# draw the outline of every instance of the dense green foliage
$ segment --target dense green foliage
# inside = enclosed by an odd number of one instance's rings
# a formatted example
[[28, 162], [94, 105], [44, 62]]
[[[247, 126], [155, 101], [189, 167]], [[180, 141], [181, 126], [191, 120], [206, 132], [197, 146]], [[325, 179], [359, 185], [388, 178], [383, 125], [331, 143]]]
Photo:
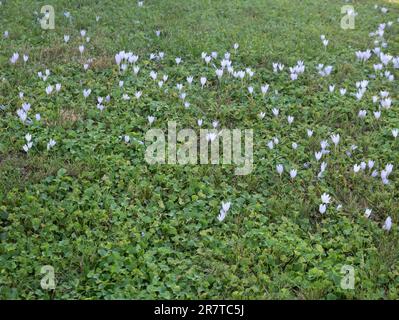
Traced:
[[[353, 1], [357, 15], [355, 30], [340, 29], [341, 7], [347, 2], [335, 0], [215, 0], [146, 0], [141, 8], [135, 1], [121, 0], [2, 1], [0, 8], [0, 32], [9, 31], [9, 38], [0, 37], [0, 167], [0, 298], [58, 299], [173, 298], [284, 299], [399, 298], [399, 204], [399, 138], [392, 137], [391, 129], [399, 127], [398, 96], [398, 69], [390, 69], [396, 80], [390, 81], [382, 77], [370, 82], [365, 98], [358, 101], [349, 93], [341, 97], [337, 88], [346, 88], [352, 93], [356, 91], [355, 82], [369, 78], [377, 59], [364, 63], [356, 61], [355, 51], [375, 48], [369, 32], [375, 31], [380, 23], [394, 21], [386, 36], [389, 54], [399, 56], [399, 4], [378, 1], [389, 9], [386, 15], [374, 8], [375, 1]], [[146, 117], [150, 115], [157, 117], [152, 127], [166, 128], [168, 120], [176, 120], [179, 128], [198, 128], [197, 119], [204, 119], [204, 127], [211, 128], [212, 120], [218, 120], [222, 128], [252, 128], [254, 132], [254, 169], [248, 176], [235, 176], [233, 165], [148, 165], [144, 159], [145, 146], [132, 139], [128, 145], [119, 138], [124, 134], [141, 141], [150, 127]], [[225, 77], [218, 81], [213, 67], [206, 65], [200, 57], [202, 52], [218, 51], [219, 59], [229, 50], [235, 69], [252, 68], [255, 77], [241, 81]], [[354, 174], [353, 165], [371, 159], [379, 171], [388, 163], [395, 165], [388, 185], [366, 174]], [[332, 133], [339, 133], [342, 142], [325, 157], [328, 166], [322, 179], [317, 178], [320, 166], [313, 154]], [[140, 74], [120, 73], [113, 56], [122, 49], [139, 55]], [[44, 4], [53, 4], [56, 14], [54, 30], [41, 30], [36, 14]], [[376, 108], [370, 100], [382, 90], [388, 90], [393, 101], [391, 109], [383, 110], [379, 122], [372, 116]], [[52, 265], [56, 273], [56, 289], [48, 292], [40, 287], [42, 265]], [[353, 265], [356, 273], [355, 290], [345, 290], [340, 287], [342, 265]], [[30, 117], [39, 112], [42, 119], [29, 125], [22, 123], [16, 113], [24, 101], [31, 104]], [[286, 70], [298, 60], [305, 61], [306, 71], [297, 81], [291, 81]], [[169, 77], [162, 90], [148, 76], [151, 69]], [[191, 107], [185, 109], [176, 89], [177, 82], [184, 84]], [[320, 196], [325, 192], [331, 195], [332, 203], [323, 215], [319, 213]], [[231, 201], [231, 208], [223, 222], [217, 220], [221, 201]], [[329, 77], [321, 78], [315, 69], [319, 63], [335, 67]], [[110, 94], [112, 99], [102, 112], [96, 108], [96, 97]], [[9, 63], [13, 52], [30, 55], [28, 62]], [[27, 132], [32, 135], [34, 143], [28, 154], [22, 150]], [[56, 83], [63, 84], [60, 92], [47, 96], [45, 88]], [[284, 73], [273, 73], [272, 63], [279, 61], [285, 65]], [[393, 225], [389, 233], [381, 228], [388, 215], [392, 217]], [[149, 54], [164, 51], [166, 57], [160, 61], [149, 60]], [[39, 80], [37, 73], [46, 69], [52, 70], [47, 81]], [[272, 150], [265, 144], [275, 136], [280, 143]], [[270, 84], [269, 92], [264, 98], [260, 93], [260, 85]], [[299, 169], [297, 179], [290, 179], [287, 171], [291, 168]], [[277, 163], [287, 168], [281, 178], [276, 171]], [[203, 90], [198, 82], [200, 75], [209, 80]], [[321, 33], [331, 42], [325, 49], [320, 40]], [[360, 108], [369, 111], [365, 119], [357, 118]], [[372, 208], [374, 214], [368, 219], [364, 217], [365, 208]], [[81, 93], [84, 88], [91, 88], [91, 94], [86, 100]], [[57, 142], [53, 149], [46, 150], [50, 137]], [[194, 84], [189, 88], [185, 77], [194, 75]], [[94, 59], [86, 72], [82, 65], [90, 58]], [[88, 42], [79, 35], [81, 29], [87, 30]], [[358, 147], [349, 157], [346, 153], [354, 143]], [[280, 117], [273, 117], [272, 108], [280, 108]], [[337, 85], [334, 94], [327, 91], [330, 84]], [[77, 47], [84, 43], [86, 51], [81, 55]], [[134, 99], [134, 92], [143, 91], [141, 99]], [[255, 95], [248, 94], [248, 85], [254, 86]], [[290, 125], [286, 122], [289, 114], [296, 120]], [[306, 129], [314, 130], [313, 137], [307, 138]], [[63, 35], [71, 35], [70, 42], [64, 43]], [[292, 150], [291, 142], [298, 142], [298, 150]], [[178, 55], [183, 61], [179, 66], [174, 62]], [[122, 94], [128, 94], [132, 100], [122, 100]], [[266, 112], [265, 119], [259, 119], [259, 112]], [[236, 42], [240, 45], [236, 53], [232, 46]], [[66, 11], [71, 13], [71, 20], [63, 16]]]

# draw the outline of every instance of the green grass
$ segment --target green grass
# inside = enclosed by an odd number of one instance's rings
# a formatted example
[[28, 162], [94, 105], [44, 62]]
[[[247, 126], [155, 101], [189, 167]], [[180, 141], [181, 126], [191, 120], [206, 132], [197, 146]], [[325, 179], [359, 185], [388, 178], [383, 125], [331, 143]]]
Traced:
[[[371, 82], [364, 98], [358, 102], [348, 92], [355, 92], [355, 82], [367, 79], [377, 61], [375, 57], [363, 64], [355, 60], [355, 51], [375, 48], [369, 32], [375, 31], [379, 23], [395, 21], [385, 34], [389, 45], [385, 52], [399, 56], [399, 5], [385, 1], [353, 1], [357, 16], [355, 30], [342, 30], [340, 8], [347, 2], [335, 0], [214, 0], [146, 0], [140, 9], [134, 0], [3, 1], [0, 10], [0, 32], [9, 31], [9, 39], [0, 38], [0, 105], [7, 106], [0, 114], [0, 299], [35, 299], [155, 298], [178, 299], [399, 299], [399, 204], [399, 140], [392, 137], [391, 128], [399, 128], [398, 97], [398, 69], [389, 68], [396, 78], [392, 83], [382, 78]], [[135, 142], [125, 145], [118, 136], [126, 135], [142, 140], [148, 128], [147, 115], [157, 116], [153, 127], [167, 128], [167, 121], [176, 120], [179, 128], [197, 128], [196, 120], [202, 118], [207, 129], [216, 118], [222, 128], [252, 128], [254, 132], [254, 171], [248, 176], [235, 176], [233, 165], [148, 165], [144, 159], [145, 147]], [[243, 83], [225, 78], [219, 84], [212, 69], [200, 61], [203, 52], [217, 51], [220, 57], [229, 50], [236, 70], [251, 67], [256, 75]], [[374, 159], [379, 171], [389, 162], [395, 165], [388, 185], [383, 185], [380, 179], [353, 173], [353, 164]], [[331, 133], [341, 133], [341, 143], [322, 159], [329, 163], [323, 179], [316, 178], [320, 166], [312, 154], [320, 149], [320, 141], [329, 138]], [[120, 75], [113, 56], [121, 50], [132, 51], [139, 55], [140, 72], [138, 78], [130, 72]], [[383, 110], [379, 123], [373, 118], [371, 96], [388, 89], [393, 101], [391, 110]], [[53, 4], [56, 14], [54, 30], [42, 31], [34, 13], [46, 4]], [[56, 273], [56, 290], [42, 290], [40, 268], [52, 264]], [[29, 126], [22, 124], [16, 113], [24, 101], [31, 103], [30, 117], [39, 112], [43, 119]], [[355, 269], [355, 290], [345, 290], [340, 287], [342, 265], [352, 265]], [[303, 59], [307, 68], [297, 81], [291, 82], [286, 70]], [[163, 92], [148, 77], [151, 70], [170, 75]], [[279, 163], [299, 169], [297, 178], [291, 182], [286, 171], [281, 179], [274, 168]], [[192, 107], [184, 109], [175, 88], [176, 83], [183, 83]], [[320, 194], [329, 193], [333, 200], [324, 216], [319, 214]], [[222, 223], [217, 220], [221, 201], [232, 201], [232, 207]], [[335, 66], [330, 77], [320, 78], [315, 68], [320, 63]], [[80, 29], [86, 29], [90, 40], [82, 57], [79, 53]], [[11, 65], [9, 59], [14, 52], [29, 54], [29, 62]], [[96, 96], [113, 96], [103, 113], [96, 109]], [[33, 135], [34, 145], [27, 155], [21, 150], [28, 132]], [[349, 89], [346, 96], [328, 93], [328, 84]], [[45, 92], [46, 85], [62, 83], [61, 92], [48, 96]], [[283, 73], [274, 75], [271, 64], [278, 61], [286, 65]], [[387, 216], [392, 216], [393, 226], [389, 233], [380, 228]], [[149, 53], [166, 52], [162, 62], [149, 61]], [[46, 83], [38, 79], [37, 73], [47, 68], [52, 71]], [[281, 142], [272, 151], [267, 148], [266, 143], [276, 135]], [[261, 83], [271, 84], [265, 100], [259, 93]], [[209, 82], [203, 91], [198, 84], [199, 76], [206, 76]], [[376, 2], [390, 9], [385, 15], [373, 8]], [[194, 74], [196, 83], [189, 89], [184, 78]], [[323, 33], [331, 42], [325, 50], [319, 39]], [[95, 59], [87, 73], [81, 65], [89, 58]], [[51, 137], [58, 142], [49, 152], [45, 146]], [[374, 209], [370, 220], [363, 217], [365, 207]], [[350, 158], [345, 153], [352, 144], [359, 146]], [[359, 109], [368, 110], [366, 120], [358, 120]], [[91, 96], [85, 100], [82, 95], [83, 88], [92, 88]], [[249, 97], [246, 87], [254, 85], [256, 96]], [[280, 109], [280, 118], [271, 117], [274, 106]], [[295, 116], [294, 124], [287, 126], [287, 115]], [[132, 101], [121, 100], [122, 92], [131, 95]], [[141, 100], [133, 98], [137, 90], [144, 91]], [[305, 137], [307, 128], [315, 130], [312, 138]], [[236, 42], [241, 44], [236, 55], [231, 46]], [[68, 45], [62, 40], [65, 33], [72, 37]], [[181, 56], [184, 62], [178, 67], [173, 60]], [[69, 11], [73, 17], [71, 21], [64, 17], [63, 11]], [[257, 118], [260, 111], [267, 112], [264, 120]], [[125, 81], [124, 89], [117, 87], [120, 79]], [[298, 150], [292, 150], [291, 142], [298, 142]], [[23, 101], [17, 96], [22, 90], [25, 94]], [[154, 33], [158, 29], [162, 32], [159, 38]], [[334, 209], [342, 203], [340, 212]]]

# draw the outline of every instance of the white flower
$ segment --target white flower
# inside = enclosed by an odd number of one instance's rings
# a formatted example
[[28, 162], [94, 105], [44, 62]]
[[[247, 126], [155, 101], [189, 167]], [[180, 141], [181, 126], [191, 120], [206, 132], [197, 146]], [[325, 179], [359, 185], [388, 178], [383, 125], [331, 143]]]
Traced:
[[279, 114], [279, 109], [275, 108], [273, 108], [272, 111], [273, 114], [276, 118]]
[[179, 57], [177, 57], [176, 56], [175, 61], [178, 66], [182, 61], [183, 60]]
[[322, 215], [323, 214], [325, 213], [327, 208], [325, 204], [320, 204], [319, 207], [319, 211]]
[[154, 122], [156, 118], [153, 116], [148, 116], [147, 118], [150, 125]]
[[27, 144], [26, 143], [23, 147], [23, 150], [27, 153], [29, 150], [29, 148]]
[[203, 120], [202, 119], [198, 119], [197, 122], [198, 126], [200, 126], [201, 127], [203, 123]]
[[83, 93], [84, 98], [87, 98], [91, 93], [91, 89], [85, 89], [84, 88]]
[[206, 77], [202, 77], [201, 76], [200, 81], [202, 87], [202, 89], [207, 81]]
[[366, 208], [364, 215], [366, 218], [369, 218], [372, 212], [372, 209]]
[[58, 93], [61, 89], [61, 84], [57, 83], [55, 87], [55, 88]]
[[386, 219], [382, 228], [387, 231], [391, 231], [390, 230], [392, 226], [392, 220], [390, 216], [389, 215]]
[[249, 86], [248, 88], [248, 92], [252, 95], [254, 90], [252, 86]]
[[15, 64], [19, 58], [19, 54], [20, 53], [17, 52], [13, 53], [13, 54], [11, 58], [10, 57], [10, 62], [13, 64]]
[[135, 91], [135, 95], [136, 99], [139, 99], [141, 97], [142, 93], [141, 91], [137, 91], [136, 93]]
[[335, 145], [336, 146], [337, 146], [340, 140], [340, 135], [338, 134], [332, 134], [331, 137], [331, 139]]
[[70, 38], [70, 36], [68, 35], [64, 35], [64, 42], [67, 43], [69, 42]]
[[363, 160], [360, 164], [361, 169], [364, 170], [365, 170], [367, 166], [365, 162]]
[[357, 59], [361, 61], [367, 61], [371, 56], [371, 50], [367, 50], [363, 52], [359, 51], [355, 52]]
[[220, 79], [223, 75], [223, 69], [217, 69], [215, 72], [218, 78]]
[[313, 130], [309, 129], [307, 129], [307, 133], [308, 137], [312, 137], [313, 134]]
[[323, 153], [321, 152], [315, 152], [315, 157], [318, 162], [321, 158]]
[[323, 140], [320, 142], [321, 148], [323, 151], [329, 146], [329, 145], [327, 140]]
[[280, 177], [283, 172], [284, 168], [282, 164], [278, 164], [276, 167], [276, 169], [279, 175], [280, 175]]
[[399, 129], [395, 129], [397, 128], [393, 129], [392, 130], [392, 134], [395, 139], [397, 138], [399, 131]]
[[381, 102], [380, 102], [382, 107], [386, 109], [389, 109], [391, 106], [392, 100], [390, 98], [386, 98], [386, 99], [381, 100]]
[[388, 175], [392, 172], [393, 168], [393, 165], [389, 163], [388, 163], [385, 168], [385, 172], [386, 171]]
[[23, 103], [22, 108], [25, 112], [28, 112], [30, 110], [31, 106], [29, 103]]
[[381, 61], [385, 66], [392, 60], [393, 56], [386, 54], [385, 55], [382, 51], [380, 54], [380, 59]]
[[291, 124], [292, 124], [293, 120], [294, 122], [294, 117], [292, 116], [288, 116], [287, 119], [288, 123]]
[[85, 48], [84, 45], [80, 45], [79, 47], [79, 51], [82, 55], [83, 53]]
[[134, 64], [138, 61], [139, 57], [138, 55], [134, 55], [134, 54], [128, 57], [128, 59], [129, 63]]
[[231, 203], [229, 202], [225, 202], [227, 203], [222, 202], [222, 209], [221, 207], [218, 217], [217, 215], [217, 219], [221, 222], [225, 219], [226, 216], [228, 211], [229, 211]]
[[295, 151], [297, 149], [298, 145], [297, 143], [293, 142], [292, 145], [292, 147]]
[[266, 84], [262, 86], [261, 87], [261, 91], [264, 96], [267, 92], [269, 88], [269, 86], [270, 85]]
[[52, 139], [50, 139], [50, 140], [47, 144], [47, 150], [49, 150], [55, 146], [56, 145], [56, 141]]
[[331, 196], [326, 193], [324, 193], [321, 195], [321, 199], [322, 203], [327, 204], [329, 204], [331, 199], [330, 197]]
[[254, 73], [250, 68], [246, 68], [245, 72], [249, 75], [250, 78], [252, 78], [254, 74]]
[[17, 114], [20, 120], [24, 123], [26, 121], [27, 117], [27, 113], [22, 109], [18, 109], [17, 112]]
[[53, 86], [50, 85], [46, 87], [46, 91], [47, 95], [50, 95], [51, 94], [53, 90]]
[[356, 173], [360, 171], [361, 167], [360, 165], [356, 164], [355, 164], [353, 168], [354, 172]]
[[295, 169], [291, 169], [290, 171], [290, 175], [291, 179], [294, 179], [295, 178], [297, 174], [297, 170]]
[[368, 163], [369, 170], [370, 169], [372, 169], [374, 165], [374, 161], [373, 160], [369, 160]]
[[270, 148], [268, 149], [273, 149], [274, 145], [272, 140], [270, 140], [267, 144], [267, 146]]
[[216, 139], [217, 135], [216, 133], [207, 133], [206, 135], [206, 139], [208, 142], [212, 142]]
[[365, 110], [359, 110], [358, 116], [359, 118], [363, 118], [366, 117], [367, 113], [367, 111]]
[[226, 212], [228, 212], [230, 208], [231, 204], [230, 202], [225, 202], [227, 203], [222, 202], [222, 210]]
[[31, 149], [33, 144], [31, 140], [32, 138], [32, 137], [29, 133], [25, 135], [25, 139], [27, 143], [23, 146], [23, 150], [27, 153], [29, 150], [30, 149]]
[[156, 80], [157, 76], [157, 72], [153, 71], [150, 72], [150, 77], [154, 80]]
[[193, 80], [193, 76], [188, 76], [186, 79], [189, 84], [190, 86]]

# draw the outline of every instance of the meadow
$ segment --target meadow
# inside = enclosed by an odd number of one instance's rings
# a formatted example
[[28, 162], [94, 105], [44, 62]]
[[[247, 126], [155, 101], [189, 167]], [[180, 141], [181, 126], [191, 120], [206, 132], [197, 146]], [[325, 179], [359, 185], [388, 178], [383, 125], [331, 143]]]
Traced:
[[[286, 0], [102, 0], [0, 0], [0, 299], [399, 299], [399, 108], [399, 5], [398, 1]], [[224, 129], [253, 129], [253, 163], [251, 173], [237, 176], [235, 164], [150, 164], [145, 160], [147, 130], [158, 128], [167, 133], [169, 121], [176, 121], [178, 129], [213, 129], [217, 133]], [[45, 29], [40, 22], [49, 18], [40, 11], [45, 4], [54, 7], [54, 29]], [[43, 266], [54, 268], [55, 284], [50, 289], [43, 286]], [[345, 15], [355, 22], [352, 29], [342, 28], [341, 20]], [[344, 5], [353, 7], [353, 11], [340, 11]]]

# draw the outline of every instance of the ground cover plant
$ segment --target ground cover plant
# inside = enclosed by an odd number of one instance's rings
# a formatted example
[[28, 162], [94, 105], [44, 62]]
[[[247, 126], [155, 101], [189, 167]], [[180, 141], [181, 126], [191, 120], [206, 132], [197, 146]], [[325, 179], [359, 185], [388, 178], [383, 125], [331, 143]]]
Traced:
[[[398, 241], [399, 197], [399, 138], [398, 83], [399, 71], [399, 5], [396, 1], [284, 0], [224, 0], [66, 1], [0, 0], [0, 299], [399, 299]], [[253, 165], [250, 174], [236, 176], [234, 164], [150, 164], [145, 160], [147, 130], [158, 128], [167, 131], [169, 121], [176, 121], [178, 129], [253, 129]], [[55, 288], [43, 288], [43, 266], [51, 266], [55, 273]], [[40, 9], [47, 4], [54, 8], [54, 29], [43, 29], [42, 21], [48, 18]], [[354, 20], [354, 29], [342, 28], [342, 17]]]

